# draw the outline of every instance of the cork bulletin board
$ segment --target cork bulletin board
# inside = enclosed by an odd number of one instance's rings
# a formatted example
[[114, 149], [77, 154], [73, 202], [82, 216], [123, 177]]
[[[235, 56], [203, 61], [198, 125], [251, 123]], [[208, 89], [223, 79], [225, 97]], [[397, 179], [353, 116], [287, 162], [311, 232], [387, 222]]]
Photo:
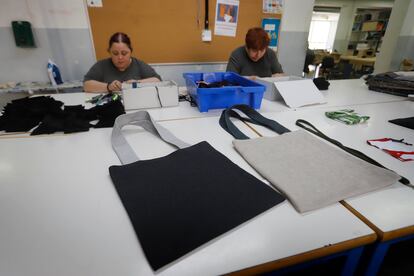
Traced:
[[249, 28], [261, 25], [261, 20], [266, 17], [280, 18], [280, 14], [266, 14], [262, 13], [263, 0], [240, 0], [236, 37], [214, 36], [214, 19], [216, 11], [216, 0], [209, 0], [209, 28], [212, 32], [212, 42], [205, 42], [201, 41], [201, 33], [204, 28], [205, 2], [201, 0], [138, 0], [134, 1], [128, 0], [105, 0], [102, 7], [88, 7], [89, 18], [96, 54], [98, 60], [109, 56], [107, 51], [109, 38], [114, 33], [119, 31], [127, 33], [131, 39], [134, 56], [148, 63], [200, 62], [218, 62], [227, 61], [230, 54], [235, 48], [244, 44], [244, 37]]

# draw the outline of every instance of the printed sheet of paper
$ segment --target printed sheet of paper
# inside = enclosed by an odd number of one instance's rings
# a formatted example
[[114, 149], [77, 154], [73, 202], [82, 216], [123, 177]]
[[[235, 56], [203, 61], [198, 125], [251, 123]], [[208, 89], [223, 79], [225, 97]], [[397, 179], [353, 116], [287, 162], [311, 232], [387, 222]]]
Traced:
[[238, 18], [239, 4], [239, 0], [217, 0], [216, 9], [215, 24], [214, 35], [229, 36], [235, 37], [236, 33]]
[[263, 13], [279, 14], [282, 13], [283, 9], [283, 0], [263, 0]]

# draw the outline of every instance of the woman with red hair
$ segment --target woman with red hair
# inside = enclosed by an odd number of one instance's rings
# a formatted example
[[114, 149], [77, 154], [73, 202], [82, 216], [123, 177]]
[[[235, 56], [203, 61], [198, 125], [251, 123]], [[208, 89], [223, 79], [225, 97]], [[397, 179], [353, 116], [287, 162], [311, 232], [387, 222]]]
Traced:
[[231, 71], [244, 76], [248, 76], [252, 78], [259, 77], [269, 77], [282, 75], [283, 71], [274, 51], [268, 48], [270, 41], [269, 35], [262, 28], [256, 27], [248, 30], [245, 40], [245, 45], [240, 47], [233, 51], [229, 59], [226, 71]]

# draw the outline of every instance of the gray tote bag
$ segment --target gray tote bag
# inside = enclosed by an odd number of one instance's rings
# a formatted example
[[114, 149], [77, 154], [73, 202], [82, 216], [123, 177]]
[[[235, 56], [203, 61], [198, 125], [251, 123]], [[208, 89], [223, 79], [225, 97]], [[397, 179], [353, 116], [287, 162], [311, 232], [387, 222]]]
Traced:
[[[269, 125], [265, 117], [245, 106], [237, 106], [232, 109], [237, 109], [248, 115], [249, 119], [233, 114], [236, 112], [227, 112], [227, 115], [239, 118], [268, 127], [282, 134], [275, 137], [264, 137], [253, 139], [236, 135], [239, 139], [233, 141], [234, 147], [251, 166], [289, 199], [298, 212], [302, 213], [330, 205], [347, 198], [359, 195], [382, 188], [395, 183], [399, 180], [400, 176], [392, 171], [373, 165], [350, 154], [302, 130], [290, 132], [274, 121]], [[224, 129], [228, 131], [235, 127], [229, 119], [225, 119], [226, 114], [224, 110], [220, 121], [221, 125], [233, 125]]]

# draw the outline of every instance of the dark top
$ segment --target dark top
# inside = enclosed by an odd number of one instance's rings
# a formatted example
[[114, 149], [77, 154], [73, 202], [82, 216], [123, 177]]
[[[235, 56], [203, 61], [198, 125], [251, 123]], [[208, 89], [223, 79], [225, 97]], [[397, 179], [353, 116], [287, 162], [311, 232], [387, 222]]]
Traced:
[[269, 48], [266, 49], [266, 52], [263, 57], [256, 62], [252, 61], [249, 57], [244, 45], [233, 51], [229, 59], [226, 71], [230, 71], [246, 76], [270, 77], [276, 73], [284, 73], [274, 51]]
[[135, 58], [132, 58], [132, 61], [128, 68], [124, 71], [120, 71], [116, 68], [112, 62], [111, 58], [107, 58], [99, 61], [94, 64], [87, 73], [84, 77], [84, 81], [93, 80], [108, 83], [110, 83], [115, 80], [123, 81], [127, 81], [133, 79], [138, 80], [153, 77], [155, 77], [161, 80], [161, 77], [157, 74], [153, 68], [144, 62]]
[[306, 50], [306, 54], [305, 61], [303, 71], [305, 73], [309, 73], [309, 69], [308, 66], [312, 64], [315, 58], [315, 54], [313, 50], [309, 49]]

